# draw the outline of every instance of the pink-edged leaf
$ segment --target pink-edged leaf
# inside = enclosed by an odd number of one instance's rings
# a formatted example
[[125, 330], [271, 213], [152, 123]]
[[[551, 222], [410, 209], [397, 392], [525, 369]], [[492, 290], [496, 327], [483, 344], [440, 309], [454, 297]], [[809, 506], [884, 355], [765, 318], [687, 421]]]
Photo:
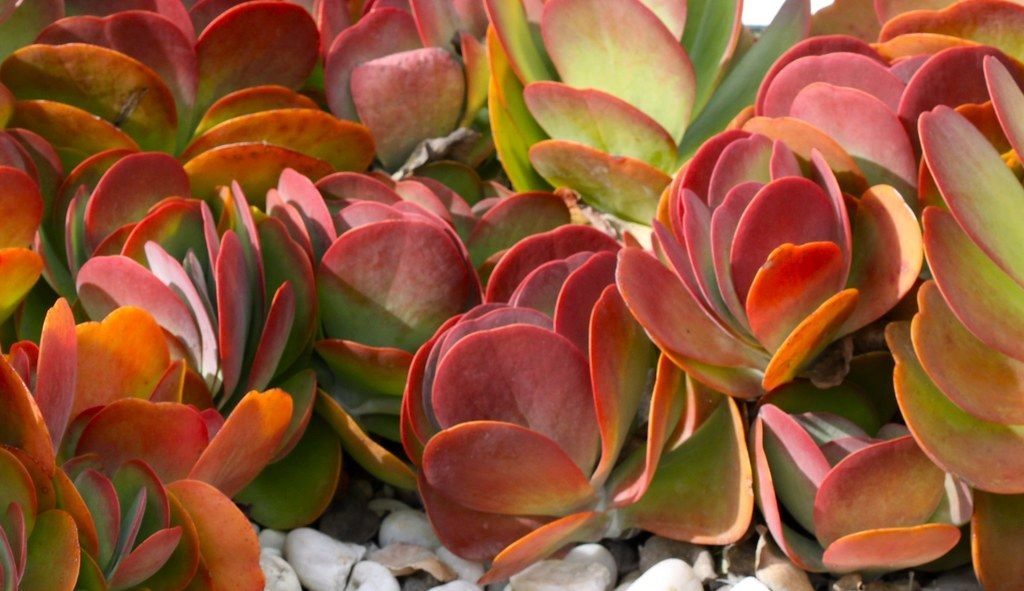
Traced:
[[411, 354], [401, 349], [367, 346], [355, 342], [338, 339], [327, 339], [316, 342], [316, 350], [337, 376], [361, 388], [397, 396], [402, 394], [412, 358]]
[[249, 2], [230, 9], [219, 16], [202, 32], [196, 44], [199, 70], [199, 83], [196, 104], [200, 112], [216, 100], [233, 91], [248, 87], [271, 84], [297, 88], [306, 80], [319, 55], [319, 35], [314, 21], [302, 6], [285, 2]]
[[886, 330], [887, 341], [897, 362], [894, 376], [897, 398], [907, 425], [924, 452], [941, 468], [963, 478], [969, 485], [1002, 494], [1018, 494], [1024, 490], [1020, 443], [1024, 428], [1018, 425], [1001, 425], [982, 420], [967, 413], [951, 402], [937, 387], [920, 364], [913, 349], [910, 323], [892, 323]]
[[177, 527], [160, 530], [138, 544], [118, 565], [111, 578], [110, 582], [113, 589], [125, 589], [138, 585], [153, 575], [166, 564], [182, 538], [182, 529]]
[[449, 499], [431, 486], [421, 469], [418, 476], [418, 488], [422, 496], [428, 517], [434, 530], [445, 547], [467, 559], [484, 561], [493, 559], [499, 552], [517, 540], [549, 521], [549, 519], [536, 517], [524, 517], [474, 511]]
[[592, 256], [582, 265], [567, 276], [558, 296], [553, 317], [555, 331], [574, 342], [581, 351], [589, 351], [589, 343], [592, 312], [608, 287], [615, 285], [615, 270], [617, 263], [616, 254], [609, 252], [602, 252]]
[[984, 63], [987, 84], [992, 100], [992, 104], [1001, 126], [1014, 150], [1020, 153], [1024, 152], [1024, 128], [1021, 123], [1024, 119], [1024, 98], [1019, 85], [1005, 65], [995, 58], [990, 56], [985, 58]]
[[591, 470], [597, 456], [599, 438], [587, 362], [582, 353], [564, 337], [535, 326], [517, 324], [474, 333], [459, 340], [443, 357], [438, 365], [432, 393], [432, 406], [440, 427], [446, 428], [468, 421], [482, 420], [503, 421], [529, 428], [553, 440], [581, 470]]
[[291, 89], [277, 85], [264, 85], [238, 90], [227, 95], [218, 100], [208, 108], [193, 133], [197, 136], [204, 133], [212, 127], [236, 117], [261, 112], [282, 109], [317, 109], [317, 104], [313, 100]]
[[743, 213], [762, 188], [762, 184], [754, 182], [747, 182], [731, 188], [722, 203], [713, 211], [710, 228], [710, 236], [712, 256], [718, 290], [724, 304], [732, 316], [747, 333], [750, 329], [744, 306], [737, 293], [733, 282], [730, 264], [730, 253], [736, 230]]
[[[633, 105], [656, 121], [678, 142], [685, 130], [693, 108], [696, 89], [693, 67], [678, 39], [661, 22], [655, 14], [636, 2], [623, 0], [597, 2], [593, 0], [557, 0], [544, 5], [541, 28], [544, 41], [562, 81], [571, 86], [582, 88], [594, 88], [617, 97]], [[565, 31], [575, 31], [576, 35], [567, 35]], [[618, 72], [630, 72], [620, 76]]]
[[121, 525], [121, 511], [116, 491], [110, 479], [97, 471], [88, 469], [77, 476], [74, 482], [74, 486], [81, 495], [82, 500], [94, 522], [98, 539], [98, 554], [94, 558], [102, 564], [108, 564], [114, 556]]
[[1024, 382], [1024, 361], [1004, 354], [986, 346], [962, 326], [934, 283], [927, 283], [918, 291], [919, 313], [912, 325], [912, 336], [920, 363], [939, 389], [955, 404], [970, 414], [982, 420], [997, 424], [1016, 425], [1024, 423], [1024, 402], [1020, 398], [1019, 393]]
[[[351, 93], [359, 118], [371, 131], [376, 143], [378, 156], [387, 168], [398, 168], [421, 141], [444, 136], [454, 130], [462, 111], [465, 89], [465, 79], [461, 66], [450, 52], [435, 47], [403, 52], [365, 62], [354, 69], [351, 76]], [[416, 96], [420, 99], [411, 103], [393, 100], [398, 96]]]
[[[826, 547], [845, 536], [873, 529], [909, 527], [924, 523], [935, 511], [944, 493], [944, 473], [931, 462], [909, 435], [871, 445], [850, 454], [836, 465], [821, 482], [814, 503], [814, 520], [817, 538]], [[826, 562], [830, 556], [826, 550]]]
[[[761, 367], [768, 361], [764, 354], [748, 346], [720, 327], [700, 306], [673, 275], [653, 257], [638, 249], [631, 248], [621, 251], [617, 273], [617, 285], [631, 311], [644, 327], [648, 334], [661, 349], [675, 358], [687, 358], [714, 365], [749, 367]], [[686, 335], [702, 335], [699, 345]]]
[[292, 452], [299, 443], [311, 420], [314, 406], [317, 400], [317, 385], [315, 373], [309, 369], [305, 369], [294, 374], [280, 384], [280, 389], [290, 395], [292, 402], [291, 418], [273, 459], [272, 464], [277, 462]]
[[898, 528], [875, 529], [849, 535], [837, 540], [826, 548], [822, 561], [830, 571], [837, 572], [898, 570], [929, 563], [940, 558], [954, 548], [960, 539], [960, 529], [950, 524], [925, 524]]
[[327, 336], [357, 341], [372, 346], [390, 346], [412, 351], [425, 341], [445, 320], [461, 311], [478, 296], [469, 265], [450, 235], [433, 223], [416, 220], [395, 220], [375, 223], [351, 230], [340, 237], [325, 254], [317, 275], [317, 288]]
[[[423, 457], [423, 476], [430, 486], [446, 497], [472, 510], [513, 515], [533, 516], [538, 515], [557, 516], [565, 514], [579, 506], [593, 500], [595, 493], [578, 467], [555, 441], [537, 432], [514, 424], [492, 421], [471, 421], [443, 430], [428, 442]], [[479, 470], [482, 461], [487, 463], [489, 470]]]
[[515, 307], [533, 309], [553, 317], [560, 291], [569, 275], [595, 255], [591, 253], [578, 253], [563, 260], [557, 260], [546, 262], [530, 273], [520, 284], [509, 300], [509, 304]]
[[460, 38], [460, 46], [466, 81], [466, 89], [465, 104], [459, 124], [460, 127], [467, 127], [471, 126], [475, 117], [487, 106], [490, 78], [490, 66], [488, 61], [486, 46], [479, 40], [463, 32]]
[[797, 246], [785, 244], [775, 249], [757, 272], [746, 300], [746, 313], [752, 332], [769, 351], [776, 351], [800, 323], [842, 288], [846, 279], [843, 273], [843, 263], [838, 246], [831, 242], [810, 242]]
[[676, 143], [662, 126], [634, 106], [616, 97], [591, 88], [581, 90], [558, 82], [537, 82], [527, 86], [524, 92], [524, 99], [533, 116], [548, 135], [555, 139], [573, 141], [616, 156], [625, 156], [645, 162], [663, 171], [672, 172], [676, 164]]
[[858, 164], [837, 141], [818, 128], [804, 121], [790, 116], [773, 118], [758, 116], [745, 121], [742, 125], [742, 129], [751, 133], [758, 133], [784, 143], [803, 162], [811, 162], [813, 166], [816, 159], [821, 159], [829, 173], [834, 176], [846, 191], [858, 194], [867, 189], [868, 185]]
[[206, 243], [204, 234], [202, 208], [207, 206], [202, 201], [180, 198], [169, 198], [163, 200], [155, 206], [139, 221], [131, 227], [131, 231], [125, 239], [120, 253], [142, 264], [146, 263], [146, 244], [151, 241], [157, 243], [174, 258], [178, 260], [184, 260], [190, 250], [201, 255], [206, 252]]
[[186, 8], [194, 2], [182, 2], [178, 0], [125, 0], [112, 5], [105, 0], [64, 0], [65, 10], [68, 16], [86, 15], [101, 16], [116, 15], [138, 11], [142, 11], [155, 13], [174, 23], [186, 36], [190, 44], [195, 41], [195, 30]]
[[310, 237], [316, 259], [320, 258], [337, 236], [331, 217], [323, 198], [310, 179], [290, 169], [286, 169], [281, 175], [277, 187], [279, 193], [283, 201], [293, 206], [301, 218]]
[[740, 301], [746, 301], [748, 293], [758, 271], [777, 247], [787, 243], [798, 245], [820, 241], [840, 242], [840, 231], [833, 208], [826, 193], [816, 184], [806, 179], [797, 177], [787, 177], [768, 184], [754, 197], [739, 220], [730, 255], [730, 263], [734, 285]]
[[248, 331], [252, 317], [252, 297], [240, 297], [251, 291], [253, 279], [244, 259], [243, 248], [237, 234], [230, 232], [224, 234], [215, 268], [218, 327], [218, 353], [225, 392], [229, 395], [233, 394], [240, 381], [245, 352]]
[[79, 534], [72, 518], [67, 512], [55, 509], [43, 512], [38, 516], [27, 546], [26, 563], [19, 586], [20, 591], [71, 591], [76, 588], [76, 578], [79, 571], [81, 559], [79, 544]]
[[974, 491], [975, 511], [972, 521], [972, 555], [975, 571], [984, 588], [994, 591], [1011, 591], [1024, 576], [1024, 568], [1011, 549], [1022, 534], [1022, 514], [1024, 514], [1024, 498], [1020, 495], [1002, 495], [979, 491]]
[[284, 283], [277, 291], [272, 299], [253, 359], [246, 388], [258, 390], [264, 389], [273, 377], [285, 348], [295, 317], [296, 303], [290, 283]]
[[422, 42], [425, 47], [436, 47], [449, 49], [458, 32], [459, 27], [458, 16], [452, 3], [445, 0], [408, 0]]
[[530, 10], [537, 5], [531, 6], [523, 2], [503, 0], [484, 0], [489, 18], [494, 25], [494, 39], [499, 42], [508, 61], [517, 78], [524, 84], [541, 80], [553, 80], [557, 78], [556, 74], [541, 40], [535, 37], [534, 32], [539, 23], [539, 11]]
[[878, 99], [893, 112], [898, 108], [905, 84], [874, 56], [870, 57], [859, 53], [836, 52], [822, 55], [810, 55], [796, 59], [785, 66], [771, 81], [759, 105], [758, 115], [777, 117], [791, 115], [794, 102], [799, 93], [811, 84], [820, 83], [860, 90]]
[[[956, 3], [943, 0], [929, 0], [923, 8], [940, 8], [950, 5], [942, 11], [912, 10], [886, 23], [880, 35], [880, 40], [885, 41], [906, 33], [924, 33], [963, 38], [981, 45], [1002, 48], [1016, 60], [1024, 59], [1024, 45], [1014, 31], [1024, 23], [1024, 8], [1019, 2], [998, 0], [984, 0], [980, 2]], [[880, 0], [886, 5], [893, 0]]]
[[[603, 289], [593, 307], [593, 314], [588, 314], [590, 369], [597, 420], [599, 425], [601, 442], [601, 456], [590, 482], [601, 485], [609, 475], [624, 444], [647, 389], [648, 375], [654, 365], [657, 351], [646, 337], [641, 326], [634, 320], [614, 284]], [[669, 370], [663, 366], [672, 364], [663, 360], [658, 366], [659, 376]], [[672, 413], [661, 413], [657, 419], [668, 418]], [[654, 396], [660, 400], [659, 389], [656, 384]], [[653, 421], [651, 429], [655, 429], [658, 421]]]
[[[890, 184], [910, 198], [916, 186], [918, 169], [917, 162], [909, 136], [892, 108], [875, 97], [860, 90], [815, 83], [803, 89], [795, 98], [791, 107], [791, 114], [818, 127], [840, 143], [857, 162], [870, 184]], [[841, 116], [854, 112], [856, 116]]]
[[202, 481], [212, 485], [230, 498], [243, 489], [272, 459], [282, 441], [292, 416], [292, 399], [285, 391], [274, 389], [261, 393], [254, 391], [247, 394], [232, 411], [223, 426], [211, 440], [188, 474], [189, 479]]
[[[391, 54], [418, 49], [422, 47], [414, 20], [409, 12], [390, 8], [378, 8], [370, 12], [355, 24], [339, 34], [330, 47], [325, 60], [324, 83], [328, 106], [333, 114], [342, 119], [358, 120], [356, 105], [353, 100], [351, 86], [352, 73], [359, 65]], [[382, 100], [394, 100], [393, 96]]]
[[483, 584], [504, 580], [521, 571], [527, 567], [556, 553], [563, 548], [575, 542], [588, 542], [600, 539], [608, 528], [610, 518], [606, 513], [592, 512], [581, 512], [572, 514], [544, 525], [512, 543], [496, 556], [491, 567], [477, 583]]
[[58, 449], [71, 416], [73, 400], [76, 390], [77, 364], [77, 345], [74, 316], [66, 300], [61, 297], [46, 314], [40, 338], [38, 363], [36, 373], [35, 401], [46, 423], [54, 449]]
[[487, 258], [514, 245], [526, 237], [548, 231], [569, 223], [570, 215], [564, 200], [559, 196], [549, 193], [534, 192], [517, 194], [501, 200], [481, 217], [466, 243], [474, 266], [479, 268]]
[[36, 182], [26, 173], [11, 167], [0, 165], [0, 184], [4, 189], [0, 196], [0, 232], [0, 249], [16, 247], [24, 247], [30, 244], [40, 224], [43, 213], [43, 199]]
[[170, 403], [156, 403], [135, 399], [122, 399], [107, 405], [88, 422], [76, 446], [77, 454], [97, 453], [105, 471], [112, 473], [126, 461], [137, 459], [147, 462], [164, 482], [176, 480], [187, 475], [208, 444], [207, 428], [199, 412], [192, 407]]
[[729, 194], [735, 187], [748, 182], [767, 183], [773, 179], [771, 172], [771, 162], [773, 155], [773, 142], [765, 136], [755, 134], [749, 137], [735, 140], [723, 149], [714, 165], [706, 194], [697, 194], [713, 211], [721, 206]]
[[[267, 356], [261, 363], [268, 362], [263, 370], [268, 378], [288, 368], [310, 345], [318, 324], [318, 307], [313, 263], [297, 243], [290, 238], [284, 226], [274, 218], [261, 220], [257, 228], [263, 272], [263, 289], [269, 301], [263, 330], [281, 336], [267, 336], [272, 339], [280, 339], [281, 343], [268, 344]], [[280, 311], [270, 309], [277, 294], [287, 284], [295, 304], [289, 308], [284, 300], [277, 304]], [[281, 354], [272, 353], [279, 347], [283, 347]], [[250, 370], [250, 379], [253, 378], [254, 365]]]
[[840, 332], [844, 334], [854, 331], [879, 318], [891, 309], [910, 291], [918, 277], [923, 263], [923, 242], [916, 217], [901, 195], [891, 187], [882, 185], [871, 188], [858, 202], [854, 219], [853, 254], [846, 286], [858, 288], [860, 298], [857, 307]]
[[22, 128], [43, 138], [52, 145], [58, 154], [65, 169], [72, 169], [91, 156], [110, 150], [123, 150], [121, 154], [139, 150], [139, 144], [122, 130], [82, 109], [62, 103], [45, 100], [23, 100], [17, 102], [15, 112], [7, 125]]

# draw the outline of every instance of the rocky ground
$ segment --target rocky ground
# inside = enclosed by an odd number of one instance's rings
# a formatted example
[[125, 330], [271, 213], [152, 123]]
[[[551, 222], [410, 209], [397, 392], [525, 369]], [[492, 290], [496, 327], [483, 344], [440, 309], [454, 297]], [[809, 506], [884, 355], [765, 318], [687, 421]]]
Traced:
[[461, 559], [440, 545], [414, 495], [400, 495], [388, 487], [375, 488], [368, 480], [353, 479], [336, 502], [315, 526], [285, 533], [269, 529], [260, 530], [261, 564], [267, 579], [266, 591], [569, 591], [981, 591], [969, 567], [937, 576], [910, 572], [895, 573], [880, 580], [866, 582], [856, 575], [838, 579], [804, 573], [793, 566], [771, 542], [756, 533], [745, 542], [722, 549], [687, 544], [644, 534], [628, 539], [579, 546], [560, 559], [544, 561], [513, 577], [511, 581], [482, 588], [474, 583], [485, 571], [484, 565]]

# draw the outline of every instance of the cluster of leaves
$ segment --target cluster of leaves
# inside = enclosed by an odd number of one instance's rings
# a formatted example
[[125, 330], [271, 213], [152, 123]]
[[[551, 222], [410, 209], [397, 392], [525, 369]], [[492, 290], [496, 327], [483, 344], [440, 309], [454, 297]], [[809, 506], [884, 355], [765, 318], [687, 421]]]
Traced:
[[756, 36], [740, 24], [741, 0], [0, 0], [0, 488], [0, 590], [259, 589], [258, 545], [248, 520], [283, 530], [314, 522], [337, 494], [344, 453], [386, 484], [419, 491], [438, 537], [458, 555], [492, 563], [485, 581], [500, 580], [572, 544], [642, 530], [701, 544], [728, 544], [749, 535], [756, 516], [794, 563], [808, 571], [875, 575], [908, 567], [939, 570], [971, 561], [987, 590], [1015, 589], [1024, 572], [1013, 551], [1024, 536], [1024, 256], [1019, 246], [1024, 170], [1024, 4], [1008, 0], [842, 0], [811, 16], [807, 0], [788, 0], [771, 26]]

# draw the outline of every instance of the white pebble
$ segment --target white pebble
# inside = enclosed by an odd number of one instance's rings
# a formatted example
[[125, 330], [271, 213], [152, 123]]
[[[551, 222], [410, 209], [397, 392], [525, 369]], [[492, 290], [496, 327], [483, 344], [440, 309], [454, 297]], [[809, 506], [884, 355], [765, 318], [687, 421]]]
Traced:
[[608, 569], [601, 564], [558, 560], [547, 560], [538, 563], [511, 577], [508, 591], [605, 591], [609, 586], [612, 579]]
[[275, 551], [280, 557], [284, 548], [286, 537], [286, 533], [271, 529], [264, 529], [259, 533], [258, 538], [261, 549]]
[[565, 561], [572, 561], [598, 564], [605, 567], [609, 572], [610, 576], [609, 589], [613, 588], [617, 578], [618, 568], [616, 561], [609, 550], [600, 544], [593, 543], [578, 545], [570, 551], [564, 558]]
[[769, 587], [754, 577], [745, 577], [732, 587], [730, 591], [771, 591]]
[[407, 510], [396, 510], [385, 517], [380, 524], [379, 541], [381, 547], [386, 547], [396, 543], [404, 543], [418, 545], [432, 550], [440, 546], [440, 542], [434, 533], [425, 514], [421, 511]]
[[272, 551], [263, 550], [260, 556], [260, 566], [265, 578], [264, 591], [301, 591], [301, 585], [293, 568], [279, 554]]
[[699, 578], [688, 564], [680, 559], [672, 558], [661, 561], [654, 565], [642, 575], [629, 587], [627, 591], [703, 591], [703, 586]]
[[467, 581], [473, 584], [482, 577], [485, 571], [484, 566], [479, 563], [465, 559], [456, 555], [446, 548], [442, 546], [437, 549], [436, 554], [438, 558], [453, 570], [461, 581]]
[[397, 580], [386, 567], [375, 562], [363, 561], [355, 565], [345, 591], [400, 591], [400, 586]]
[[294, 569], [302, 585], [310, 591], [343, 591], [353, 566], [362, 559], [367, 551], [363, 546], [341, 542], [313, 529], [307, 528], [299, 528], [287, 534], [284, 547], [284, 556]]
[[462, 580], [457, 580], [448, 583], [430, 588], [428, 591], [481, 591], [481, 587], [475, 584]]

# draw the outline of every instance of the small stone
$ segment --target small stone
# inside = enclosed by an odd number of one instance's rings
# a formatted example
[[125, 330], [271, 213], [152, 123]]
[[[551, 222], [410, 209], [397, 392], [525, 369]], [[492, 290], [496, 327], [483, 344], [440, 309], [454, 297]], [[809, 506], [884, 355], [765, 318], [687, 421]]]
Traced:
[[605, 591], [610, 585], [612, 577], [606, 566], [596, 563], [556, 560], [546, 560], [535, 564], [523, 571], [511, 577], [508, 591]]
[[717, 577], [717, 573], [715, 569], [714, 559], [710, 551], [706, 549], [700, 549], [692, 561], [692, 568], [703, 583], [713, 580]]
[[258, 524], [254, 522], [250, 522], [250, 524], [254, 531], [258, 536], [259, 532], [260, 534], [261, 528]]
[[628, 573], [638, 570], [639, 565], [639, 553], [634, 543], [621, 540], [607, 540], [601, 543], [609, 550], [616, 562], [618, 570], [618, 574], [620, 578]]
[[565, 561], [575, 561], [585, 563], [593, 563], [602, 565], [608, 570], [610, 577], [608, 589], [613, 588], [618, 576], [618, 568], [614, 558], [607, 548], [599, 544], [593, 543], [578, 545], [570, 551], [564, 558]]
[[767, 535], [767, 532], [762, 532], [755, 551], [755, 577], [772, 591], [814, 591], [807, 573], [793, 564], [790, 560], [774, 543]]
[[968, 567], [958, 572], [947, 573], [935, 579], [924, 588], [924, 591], [981, 591], [982, 589], [972, 569]]
[[378, 538], [380, 546], [385, 547], [397, 543], [415, 544], [432, 550], [440, 546], [440, 542], [434, 533], [425, 514], [421, 511], [409, 510], [398, 510], [391, 513], [384, 518], [381, 524]]
[[301, 586], [298, 578], [294, 570], [289, 563], [282, 558], [279, 553], [271, 550], [264, 549], [260, 556], [260, 566], [265, 578], [264, 591], [301, 591]]
[[485, 569], [482, 564], [459, 557], [446, 548], [442, 546], [437, 549], [436, 554], [441, 560], [455, 572], [459, 580], [475, 583], [483, 576]]
[[417, 545], [398, 543], [369, 553], [368, 559], [384, 566], [395, 576], [403, 576], [413, 574], [420, 571], [428, 573], [439, 581], [446, 582], [456, 579], [457, 574], [428, 549]]
[[753, 576], [755, 573], [756, 539], [752, 538], [743, 542], [726, 546], [723, 551], [722, 566], [722, 571], [738, 577]]
[[395, 511], [402, 510], [412, 510], [410, 506], [398, 500], [389, 498], [376, 498], [369, 501], [368, 508], [372, 511], [382, 516]]
[[456, 580], [439, 586], [433, 587], [428, 591], [481, 591], [481, 587], [475, 584], [462, 580]]
[[352, 571], [345, 591], [400, 591], [399, 583], [386, 567], [372, 561], [363, 561], [356, 564]]
[[629, 587], [627, 591], [703, 591], [703, 586], [699, 578], [690, 566], [685, 562], [677, 558], [668, 558], [654, 565], [642, 575]]
[[402, 591], [427, 591], [441, 584], [441, 582], [427, 572], [419, 572], [403, 578], [401, 585]]
[[759, 580], [753, 577], [746, 577], [733, 586], [732, 586], [730, 591], [771, 591], [771, 589]]
[[291, 531], [286, 537], [284, 548], [284, 556], [294, 569], [301, 583], [310, 591], [344, 591], [351, 569], [366, 554], [366, 549], [359, 545], [341, 542], [311, 528], [301, 528]]
[[678, 558], [690, 565], [695, 563], [700, 553], [707, 550], [703, 546], [674, 540], [658, 536], [651, 536], [639, 549], [639, 570], [643, 572], [649, 570], [652, 566], [669, 558]]
[[259, 543], [262, 550], [268, 550], [276, 552], [279, 557], [282, 554], [286, 538], [286, 534], [282, 532], [268, 528], [261, 531], [258, 536]]

